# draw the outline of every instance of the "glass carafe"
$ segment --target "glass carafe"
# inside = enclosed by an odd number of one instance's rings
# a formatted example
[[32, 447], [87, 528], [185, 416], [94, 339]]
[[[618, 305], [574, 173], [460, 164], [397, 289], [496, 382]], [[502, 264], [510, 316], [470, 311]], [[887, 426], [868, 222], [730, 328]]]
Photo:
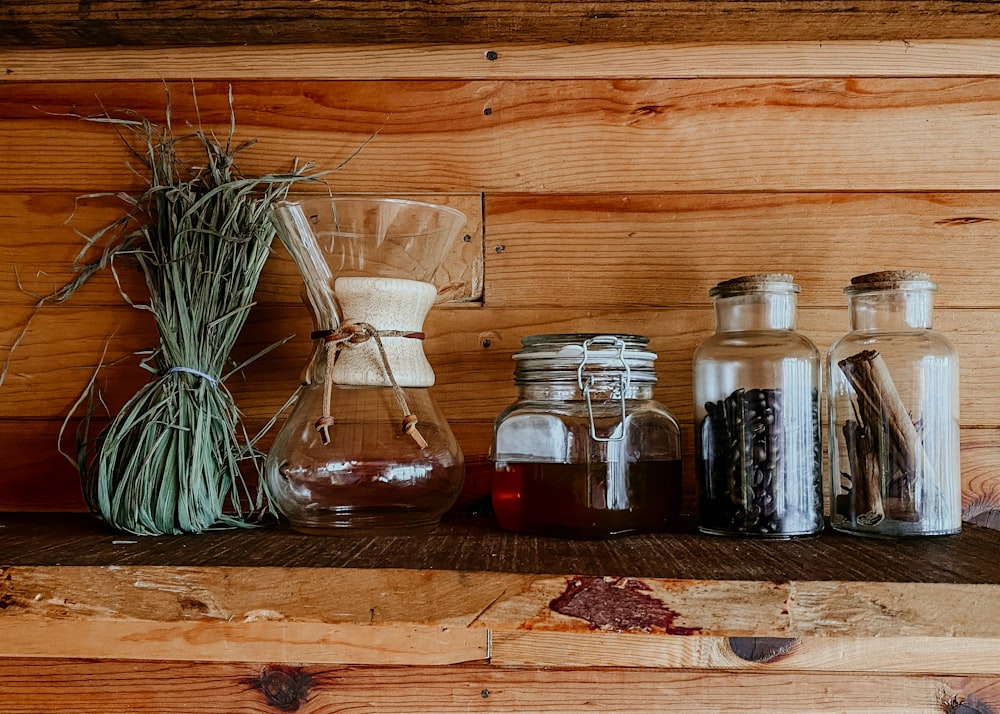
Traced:
[[363, 197], [325, 197], [279, 204], [272, 213], [278, 233], [303, 275], [305, 299], [313, 317], [315, 346], [298, 399], [269, 451], [265, 469], [269, 496], [296, 531], [326, 534], [394, 534], [426, 532], [433, 529], [461, 492], [465, 461], [456, 439], [430, 393], [435, 375], [423, 352], [423, 320], [438, 296], [431, 278], [464, 226], [467, 217], [452, 208], [406, 200]]

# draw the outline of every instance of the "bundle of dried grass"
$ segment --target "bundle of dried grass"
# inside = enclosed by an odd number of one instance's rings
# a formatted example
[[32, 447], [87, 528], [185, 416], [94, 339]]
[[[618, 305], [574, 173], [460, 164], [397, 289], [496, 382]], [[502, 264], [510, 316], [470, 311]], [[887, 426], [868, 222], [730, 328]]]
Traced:
[[[136, 114], [90, 118], [114, 125], [140, 162], [147, 187], [138, 197], [116, 194], [129, 206], [122, 218], [87, 238], [88, 247], [103, 245], [100, 261], [78, 266], [81, 275], [55, 297], [65, 299], [96, 270], [114, 265], [115, 256], [133, 255], [143, 269], [150, 296], [149, 305], [135, 305], [152, 313], [161, 342], [144, 365], [156, 376], [133, 396], [95, 440], [90, 436], [90, 418], [95, 406], [94, 384], [76, 405], [85, 405], [86, 415], [77, 436], [76, 463], [89, 507], [115, 528], [140, 535], [194, 533], [216, 526], [246, 526], [266, 507], [260, 479], [256, 485], [246, 484], [239, 464], [249, 458], [259, 470], [258, 456], [224, 380], [247, 363], [231, 368], [230, 354], [253, 304], [253, 295], [275, 232], [268, 215], [271, 204], [285, 197], [291, 184], [319, 178], [296, 164], [290, 172], [245, 178], [234, 164], [238, 153], [254, 142], [232, 145], [234, 124], [223, 144], [199, 127], [177, 136], [172, 128], [168, 97], [167, 122], [159, 126]], [[198, 160], [182, 158], [194, 152]]]

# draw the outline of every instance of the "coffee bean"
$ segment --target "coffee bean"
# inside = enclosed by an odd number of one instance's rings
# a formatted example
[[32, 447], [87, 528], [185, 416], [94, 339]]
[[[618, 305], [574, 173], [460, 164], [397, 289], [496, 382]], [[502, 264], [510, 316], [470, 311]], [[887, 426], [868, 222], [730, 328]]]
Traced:
[[[699, 483], [699, 518], [702, 526], [715, 531], [748, 534], [782, 534], [811, 533], [819, 530], [822, 520], [821, 455], [819, 440], [819, 406], [817, 393], [794, 393], [794, 398], [809, 398], [811, 409], [798, 406], [793, 413], [810, 415], [806, 420], [787, 421], [784, 417], [783, 391], [778, 389], [738, 389], [724, 399], [705, 404], [706, 415], [700, 427], [701, 444], [697, 456]], [[787, 438], [790, 433], [804, 428], [812, 441], [812, 448], [803, 451], [794, 446], [805, 442], [802, 438]]]

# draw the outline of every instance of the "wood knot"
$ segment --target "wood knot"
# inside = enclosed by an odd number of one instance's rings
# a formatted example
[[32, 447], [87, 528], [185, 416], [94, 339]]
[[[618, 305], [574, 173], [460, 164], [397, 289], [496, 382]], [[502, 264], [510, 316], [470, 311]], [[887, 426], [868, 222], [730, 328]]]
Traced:
[[944, 707], [945, 714], [996, 714], [995, 708], [989, 703], [977, 700], [976, 698], [971, 696], [967, 697], [958, 696], [949, 701], [945, 702]]
[[735, 655], [746, 661], [762, 663], [771, 662], [781, 658], [791, 652], [797, 643], [797, 639], [791, 638], [759, 637], [729, 637], [728, 641], [731, 649]]
[[284, 712], [292, 712], [298, 710], [299, 706], [307, 701], [309, 692], [314, 683], [312, 677], [298, 668], [279, 666], [269, 666], [252, 682], [252, 686], [262, 692], [269, 706]]

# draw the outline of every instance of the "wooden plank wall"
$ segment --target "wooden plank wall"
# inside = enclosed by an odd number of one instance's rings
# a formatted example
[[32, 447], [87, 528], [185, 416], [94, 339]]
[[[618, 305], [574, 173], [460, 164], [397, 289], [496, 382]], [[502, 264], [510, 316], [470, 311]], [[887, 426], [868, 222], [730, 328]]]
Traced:
[[[96, 279], [65, 304], [34, 308], [38, 297], [65, 281], [84, 232], [103, 223], [119, 209], [112, 199], [76, 200], [85, 194], [139, 189], [119, 139], [109, 127], [72, 117], [125, 107], [162, 120], [166, 87], [172, 95], [174, 122], [198, 121], [191, 95], [196, 92], [202, 125], [225, 131], [231, 86], [239, 138], [259, 139], [242, 162], [246, 173], [286, 167], [294, 157], [333, 169], [365, 143], [363, 150], [329, 178], [334, 190], [420, 197], [460, 206], [470, 221], [441, 280], [448, 300], [428, 318], [426, 350], [438, 376], [435, 394], [458, 434], [470, 465], [469, 499], [483, 492], [491, 420], [514, 397], [511, 356], [523, 335], [572, 331], [635, 332], [651, 336], [660, 377], [657, 395], [685, 425], [687, 493], [693, 492], [690, 354], [713, 327], [708, 288], [720, 279], [767, 269], [791, 272], [802, 286], [799, 327], [824, 350], [848, 327], [842, 288], [854, 274], [880, 268], [926, 269], [939, 284], [935, 325], [956, 341], [961, 354], [964, 506], [967, 520], [1000, 525], [1000, 332], [1000, 241], [1000, 42], [987, 39], [672, 44], [322, 45], [269, 47], [23, 48], [0, 49], [0, 357], [11, 359], [0, 393], [0, 448], [9, 466], [0, 473], [0, 510], [81, 510], [75, 470], [56, 452], [58, 429], [103, 355], [102, 394], [112, 412], [147, 378], [133, 354], [154, 344], [155, 332], [145, 313], [125, 307], [109, 275]], [[240, 355], [293, 333], [297, 337], [250, 368], [232, 385], [240, 407], [260, 423], [292, 392], [311, 345], [294, 266], [280, 249], [266, 271]], [[124, 288], [142, 292], [134, 269], [121, 266]]]

